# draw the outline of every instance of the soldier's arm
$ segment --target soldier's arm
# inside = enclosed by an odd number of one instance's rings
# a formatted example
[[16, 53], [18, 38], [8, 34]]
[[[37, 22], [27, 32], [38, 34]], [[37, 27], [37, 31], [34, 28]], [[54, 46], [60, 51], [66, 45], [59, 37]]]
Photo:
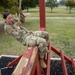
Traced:
[[22, 26], [20, 28], [25, 31], [30, 32], [28, 29]]

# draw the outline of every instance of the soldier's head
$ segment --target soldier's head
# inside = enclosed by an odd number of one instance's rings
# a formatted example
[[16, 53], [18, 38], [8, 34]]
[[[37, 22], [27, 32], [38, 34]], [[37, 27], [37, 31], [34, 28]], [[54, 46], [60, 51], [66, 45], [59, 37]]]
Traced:
[[6, 23], [10, 24], [14, 23], [13, 22], [12, 14], [9, 12], [5, 12], [3, 15], [3, 19], [5, 19]]

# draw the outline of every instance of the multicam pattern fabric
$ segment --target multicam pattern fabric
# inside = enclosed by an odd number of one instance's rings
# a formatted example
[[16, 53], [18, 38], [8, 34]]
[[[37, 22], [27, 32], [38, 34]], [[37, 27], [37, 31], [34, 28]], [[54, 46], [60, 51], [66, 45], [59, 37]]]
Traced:
[[49, 38], [48, 32], [44, 31], [32, 31], [32, 32], [27, 29], [26, 28], [21, 26], [19, 27], [15, 24], [10, 25], [6, 23], [5, 24], [4, 29], [6, 34], [10, 36], [12, 36], [22, 43], [23, 45], [30, 46], [38, 46], [39, 51], [40, 55], [40, 58], [44, 58], [44, 54], [45, 54], [47, 49]]
[[21, 13], [20, 16], [20, 20], [23, 24], [25, 21], [25, 17], [23, 13]]
[[[20, 13], [20, 22], [23, 23], [25, 22], [25, 18], [26, 16], [22, 13]], [[16, 22], [14, 23], [18, 22], [18, 18], [14, 18], [13, 21], [14, 22]]]

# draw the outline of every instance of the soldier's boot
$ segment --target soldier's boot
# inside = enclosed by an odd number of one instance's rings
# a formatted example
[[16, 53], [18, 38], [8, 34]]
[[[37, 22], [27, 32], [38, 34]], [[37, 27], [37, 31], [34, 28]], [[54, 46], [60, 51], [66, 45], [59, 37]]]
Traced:
[[46, 68], [47, 66], [42, 58], [41, 60], [40, 58], [40, 66], [41, 64], [42, 68]]

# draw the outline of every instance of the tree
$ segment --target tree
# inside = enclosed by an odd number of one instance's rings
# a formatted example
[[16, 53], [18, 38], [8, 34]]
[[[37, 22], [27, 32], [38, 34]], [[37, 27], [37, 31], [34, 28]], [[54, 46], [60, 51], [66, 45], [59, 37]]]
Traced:
[[53, 9], [53, 8], [58, 6], [57, 0], [48, 0], [47, 5], [47, 6], [51, 8], [51, 14]]
[[18, 1], [16, 0], [0, 0], [0, 11], [1, 9], [0, 13], [2, 13], [6, 11], [10, 11], [12, 13], [16, 13], [18, 9]]
[[22, 0], [22, 10], [27, 9], [27, 11], [28, 13], [28, 9], [30, 4], [30, 0]]
[[75, 7], [75, 0], [67, 0], [65, 4], [65, 6], [69, 7], [69, 13], [71, 13], [72, 8]]
[[22, 9], [27, 9], [27, 11], [28, 13], [28, 9], [31, 7], [36, 7], [37, 3], [38, 5], [38, 0], [22, 0]]
[[[15, 13], [17, 12], [18, 13], [19, 0], [0, 0], [0, 13], [2, 13], [6, 11], [9, 11], [14, 14]], [[28, 8], [31, 7], [36, 7], [37, 3], [38, 5], [38, 0], [22, 0], [22, 4], [21, 7], [22, 5], [22, 10], [26, 8], [28, 12]]]

